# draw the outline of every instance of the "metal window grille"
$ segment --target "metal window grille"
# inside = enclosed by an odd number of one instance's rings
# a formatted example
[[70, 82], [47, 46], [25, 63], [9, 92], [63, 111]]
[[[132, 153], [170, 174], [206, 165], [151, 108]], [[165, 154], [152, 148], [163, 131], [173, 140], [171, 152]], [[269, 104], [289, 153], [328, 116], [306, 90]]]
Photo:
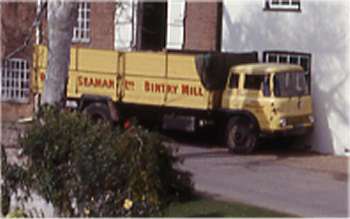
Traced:
[[264, 58], [265, 62], [287, 63], [293, 64], [297, 64], [302, 66], [307, 73], [310, 73], [310, 58], [312, 58], [308, 55], [299, 54], [277, 53], [272, 53], [266, 52]]
[[266, 5], [268, 9], [287, 10], [300, 10], [300, 5], [301, 7], [300, 0], [266, 0]]
[[309, 54], [301, 53], [297, 53], [277, 52], [264, 52], [264, 62], [285, 63], [296, 64], [302, 66], [306, 74], [305, 76], [308, 83], [309, 89], [311, 88], [311, 55]]
[[2, 62], [1, 71], [1, 101], [12, 101], [16, 102], [25, 103], [29, 101], [30, 88], [29, 87], [30, 76], [30, 71], [29, 66], [27, 60], [23, 59], [16, 58], [12, 58]]
[[81, 42], [86, 43], [90, 41], [90, 17], [91, 7], [89, 2], [79, 2], [78, 11], [78, 16], [76, 25], [74, 26], [73, 33], [73, 37], [72, 41], [75, 42]]

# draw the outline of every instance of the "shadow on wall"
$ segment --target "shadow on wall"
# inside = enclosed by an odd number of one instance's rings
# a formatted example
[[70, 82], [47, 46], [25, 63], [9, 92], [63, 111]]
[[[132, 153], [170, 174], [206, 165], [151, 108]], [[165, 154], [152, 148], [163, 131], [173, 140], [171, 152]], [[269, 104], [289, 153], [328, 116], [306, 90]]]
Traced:
[[346, 147], [350, 148], [350, 138], [348, 132], [350, 128], [350, 121], [346, 111], [350, 108], [350, 96], [347, 92], [350, 82], [348, 41], [350, 43], [349, 29], [343, 28], [349, 26], [349, 4], [345, 1], [302, 2], [302, 13], [286, 12], [273, 12], [263, 11], [263, 5], [253, 1], [247, 3], [243, 2], [235, 3], [228, 1], [223, 14], [223, 37], [222, 50], [237, 52], [256, 50], [261, 52], [265, 50], [275, 50], [304, 52], [312, 54], [312, 93], [314, 102], [313, 106], [316, 119], [314, 133], [307, 138], [311, 141], [312, 148], [320, 152], [329, 153], [343, 154]]

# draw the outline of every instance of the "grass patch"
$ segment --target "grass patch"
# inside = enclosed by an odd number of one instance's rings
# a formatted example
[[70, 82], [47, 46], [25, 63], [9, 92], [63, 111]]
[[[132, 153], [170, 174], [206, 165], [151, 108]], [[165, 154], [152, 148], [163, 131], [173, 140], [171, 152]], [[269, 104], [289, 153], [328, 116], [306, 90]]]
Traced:
[[219, 201], [213, 200], [209, 198], [196, 198], [195, 200], [187, 202], [181, 203], [174, 203], [169, 206], [164, 212], [164, 217], [297, 217], [294, 215], [288, 214], [270, 210], [241, 203], [237, 202], [229, 202]]

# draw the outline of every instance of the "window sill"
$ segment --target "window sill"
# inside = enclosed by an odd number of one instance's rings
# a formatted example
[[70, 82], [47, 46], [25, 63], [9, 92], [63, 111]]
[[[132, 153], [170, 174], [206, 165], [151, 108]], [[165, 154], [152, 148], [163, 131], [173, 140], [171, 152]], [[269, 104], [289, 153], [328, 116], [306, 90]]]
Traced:
[[302, 11], [301, 9], [287, 8], [264, 8], [263, 11], [272, 12], [290, 12], [301, 13]]
[[72, 43], [90, 43], [90, 39], [72, 39]]

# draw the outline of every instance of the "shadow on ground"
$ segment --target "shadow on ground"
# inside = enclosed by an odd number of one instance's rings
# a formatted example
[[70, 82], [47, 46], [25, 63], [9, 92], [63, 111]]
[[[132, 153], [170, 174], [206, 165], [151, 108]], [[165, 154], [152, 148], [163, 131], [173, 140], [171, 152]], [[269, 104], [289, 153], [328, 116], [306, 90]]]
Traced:
[[[299, 157], [308, 156], [306, 157], [314, 156], [318, 156], [319, 154], [311, 151], [309, 147], [300, 143], [296, 143], [294, 139], [288, 138], [272, 138], [268, 139], [267, 138], [259, 140], [259, 144], [255, 151], [251, 155], [273, 155], [278, 157], [282, 159], [290, 157]], [[185, 146], [187, 145], [195, 147], [209, 149], [214, 148], [218, 148], [225, 149], [226, 147], [223, 140], [219, 138], [209, 131], [205, 132], [195, 133], [191, 133], [176, 131], [162, 131], [161, 133], [166, 136], [171, 140], [177, 142], [180, 146], [184, 145]], [[231, 155], [226, 151], [221, 150], [219, 151], [203, 152], [203, 155], [208, 157], [220, 155]]]

